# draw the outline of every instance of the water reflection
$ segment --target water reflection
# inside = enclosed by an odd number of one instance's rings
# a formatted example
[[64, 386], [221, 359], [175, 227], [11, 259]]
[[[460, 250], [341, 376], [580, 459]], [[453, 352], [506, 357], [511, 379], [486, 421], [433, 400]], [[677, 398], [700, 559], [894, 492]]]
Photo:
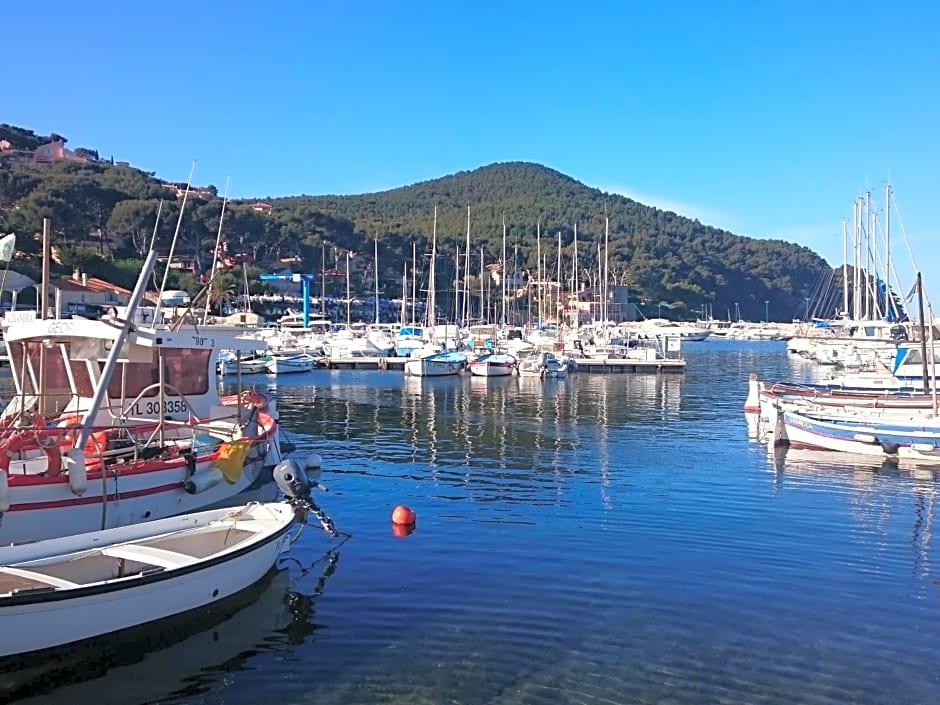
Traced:
[[[581, 474], [599, 475], [601, 486], [609, 485], [611, 470], [625, 459], [616, 449], [640, 429], [678, 423], [683, 412], [682, 376], [582, 375], [559, 381], [512, 377], [493, 379], [466, 377], [419, 378], [388, 373], [345, 371], [343, 378], [327, 378], [315, 388], [304, 384], [279, 387], [278, 402], [283, 428], [299, 430], [305, 437], [298, 445], [301, 452], [314, 438], [318, 451], [346, 473], [424, 475], [443, 485], [469, 486], [491, 499], [511, 497], [527, 501], [554, 501], [563, 478]], [[688, 413], [698, 414], [701, 410], [693, 401]], [[602, 503], [611, 503], [602, 489]]]
[[305, 567], [295, 558], [288, 558], [256, 585], [208, 609], [68, 647], [46, 651], [36, 657], [0, 660], [0, 701], [42, 705], [88, 703], [111, 705], [154, 702], [189, 702], [191, 697], [225, 690], [232, 673], [251, 669], [258, 654], [287, 650], [305, 643], [321, 626], [315, 620], [315, 602], [336, 570], [339, 554], [333, 550]]

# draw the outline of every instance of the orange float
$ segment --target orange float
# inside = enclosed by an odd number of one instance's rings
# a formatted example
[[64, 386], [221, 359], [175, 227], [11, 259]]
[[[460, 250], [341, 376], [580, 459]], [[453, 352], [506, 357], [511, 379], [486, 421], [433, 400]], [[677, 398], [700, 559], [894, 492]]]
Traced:
[[409, 526], [413, 526], [416, 521], [416, 515], [413, 510], [404, 505], [399, 505], [392, 511], [392, 521], [394, 525]]

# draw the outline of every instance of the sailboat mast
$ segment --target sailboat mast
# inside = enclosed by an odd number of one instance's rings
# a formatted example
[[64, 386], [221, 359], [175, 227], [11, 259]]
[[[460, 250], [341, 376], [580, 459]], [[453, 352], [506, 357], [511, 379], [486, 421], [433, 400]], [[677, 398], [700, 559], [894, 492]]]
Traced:
[[467, 210], [466, 247], [465, 254], [463, 312], [462, 320], [465, 324], [469, 324], [470, 310], [469, 276], [470, 266], [470, 206], [468, 203]]
[[561, 317], [558, 312], [562, 310], [562, 303], [561, 299], [562, 289], [562, 239], [561, 232], [559, 229], [558, 234], [558, 251], [557, 274], [557, 290], [556, 313], [556, 318], [558, 318], [558, 324], [561, 325]]
[[[221, 237], [225, 212], [228, 201], [228, 196], [230, 177], [227, 177], [220, 217], [212, 263], [209, 275], [209, 281], [215, 276], [221, 247]], [[207, 323], [208, 317], [210, 312], [212, 297], [207, 294], [203, 320], [203, 324]], [[247, 297], [247, 281], [245, 291]], [[243, 259], [243, 269], [246, 267]], [[250, 307], [245, 309], [250, 312]]]
[[578, 272], [578, 253], [577, 230], [577, 221], [574, 224], [574, 243], [573, 265], [572, 289], [576, 297], [578, 294], [579, 289]]
[[608, 303], [608, 288], [609, 284], [608, 279], [609, 273], [608, 268], [609, 264], [608, 260], [609, 256], [609, 217], [605, 215], [605, 227], [604, 250], [604, 282], [603, 286], [604, 298], [604, 323], [606, 327], [609, 318]]
[[413, 252], [412, 275], [411, 300], [411, 322], [413, 323], [417, 322], [416, 306], [417, 304], [417, 270], [416, 247], [416, 243], [413, 242]]
[[540, 242], [540, 216], [537, 222], [537, 298], [537, 323], [539, 330], [541, 327], [542, 304], [541, 293], [542, 269]]
[[848, 243], [847, 222], [844, 217], [842, 223], [843, 245], [843, 304], [842, 311], [843, 315], [848, 315], [849, 308], [848, 297], [849, 293], [848, 278]]
[[480, 317], [481, 323], [487, 323], [487, 317], [485, 312], [484, 297], [484, 249], [481, 245], [480, 254]]
[[454, 292], [454, 322], [461, 328], [463, 324], [459, 314], [460, 302], [460, 291], [459, 287], [460, 279], [460, 257], [459, 244], [457, 246], [455, 261]]
[[427, 324], [430, 332], [433, 336], [433, 328], [436, 324], [435, 291], [436, 238], [437, 216], [437, 207], [435, 206], [433, 219], [432, 238], [431, 263], [429, 274], [428, 306], [427, 317]]
[[350, 252], [346, 251], [346, 281], [347, 325], [351, 327], [351, 296], [350, 273]]
[[402, 290], [400, 316], [400, 327], [403, 328], [406, 326], [406, 313], [408, 301], [407, 282], [407, 262], [405, 262], [403, 267]]
[[885, 188], [885, 286], [886, 312], [893, 310], [897, 317], [898, 313], [894, 308], [894, 300], [891, 294], [891, 265], [890, 234], [890, 200], [891, 188], [889, 183]]
[[379, 295], [378, 257], [378, 248], [377, 233], [376, 231], [374, 242], [374, 291], [375, 313], [375, 323], [380, 324]]
[[507, 324], [506, 317], [506, 275], [507, 271], [506, 254], [506, 227], [505, 216], [503, 216], [502, 250], [501, 273], [501, 325], [505, 326]]

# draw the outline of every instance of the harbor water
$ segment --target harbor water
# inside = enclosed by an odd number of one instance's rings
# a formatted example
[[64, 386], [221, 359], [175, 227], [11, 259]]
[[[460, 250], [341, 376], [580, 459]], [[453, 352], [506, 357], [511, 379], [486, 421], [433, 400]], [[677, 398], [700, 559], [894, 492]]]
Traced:
[[[323, 459], [321, 505], [350, 539], [341, 543], [307, 527], [275, 575], [220, 614], [157, 628], [119, 649], [101, 648], [50, 674], [17, 674], [18, 687], [0, 681], [0, 695], [25, 702], [252, 704], [545, 703], [906, 704], [939, 702], [937, 673], [929, 669], [940, 652], [940, 567], [933, 538], [937, 483], [930, 469], [909, 470], [850, 456], [791, 451], [777, 456], [749, 438], [742, 408], [751, 371], [767, 379], [801, 379], [812, 373], [811, 363], [788, 356], [783, 343], [710, 340], [683, 346], [689, 369], [678, 375], [572, 375], [568, 380], [454, 378], [407, 378], [397, 372], [321, 370], [279, 378], [256, 377], [250, 382], [275, 392], [282, 424], [299, 460], [316, 451]], [[399, 503], [417, 511], [414, 533], [395, 531], [389, 516]], [[9, 398], [9, 374], [5, 371], [0, 395]]]

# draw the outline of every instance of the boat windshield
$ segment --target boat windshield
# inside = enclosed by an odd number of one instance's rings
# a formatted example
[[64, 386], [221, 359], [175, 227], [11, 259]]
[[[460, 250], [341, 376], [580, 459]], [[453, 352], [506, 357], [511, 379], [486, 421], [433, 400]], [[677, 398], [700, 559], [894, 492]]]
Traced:
[[[22, 393], [33, 395], [39, 395], [41, 377], [45, 389], [46, 409], [63, 409], [74, 396], [93, 398], [95, 385], [89, 370], [91, 364], [97, 378], [103, 364], [103, 360], [72, 359], [70, 342], [62, 342], [47, 346], [37, 339], [21, 344], [10, 345], [11, 368]], [[204, 395], [208, 392], [210, 359], [213, 351], [208, 349], [165, 348], [152, 350], [151, 361], [125, 361], [120, 363], [109, 385], [108, 392], [111, 399], [124, 400], [138, 396], [144, 391], [143, 397], [154, 397], [160, 392], [156, 384], [159, 380], [157, 356], [160, 349], [164, 359], [164, 371], [165, 393], [172, 396], [179, 394], [190, 396]]]

